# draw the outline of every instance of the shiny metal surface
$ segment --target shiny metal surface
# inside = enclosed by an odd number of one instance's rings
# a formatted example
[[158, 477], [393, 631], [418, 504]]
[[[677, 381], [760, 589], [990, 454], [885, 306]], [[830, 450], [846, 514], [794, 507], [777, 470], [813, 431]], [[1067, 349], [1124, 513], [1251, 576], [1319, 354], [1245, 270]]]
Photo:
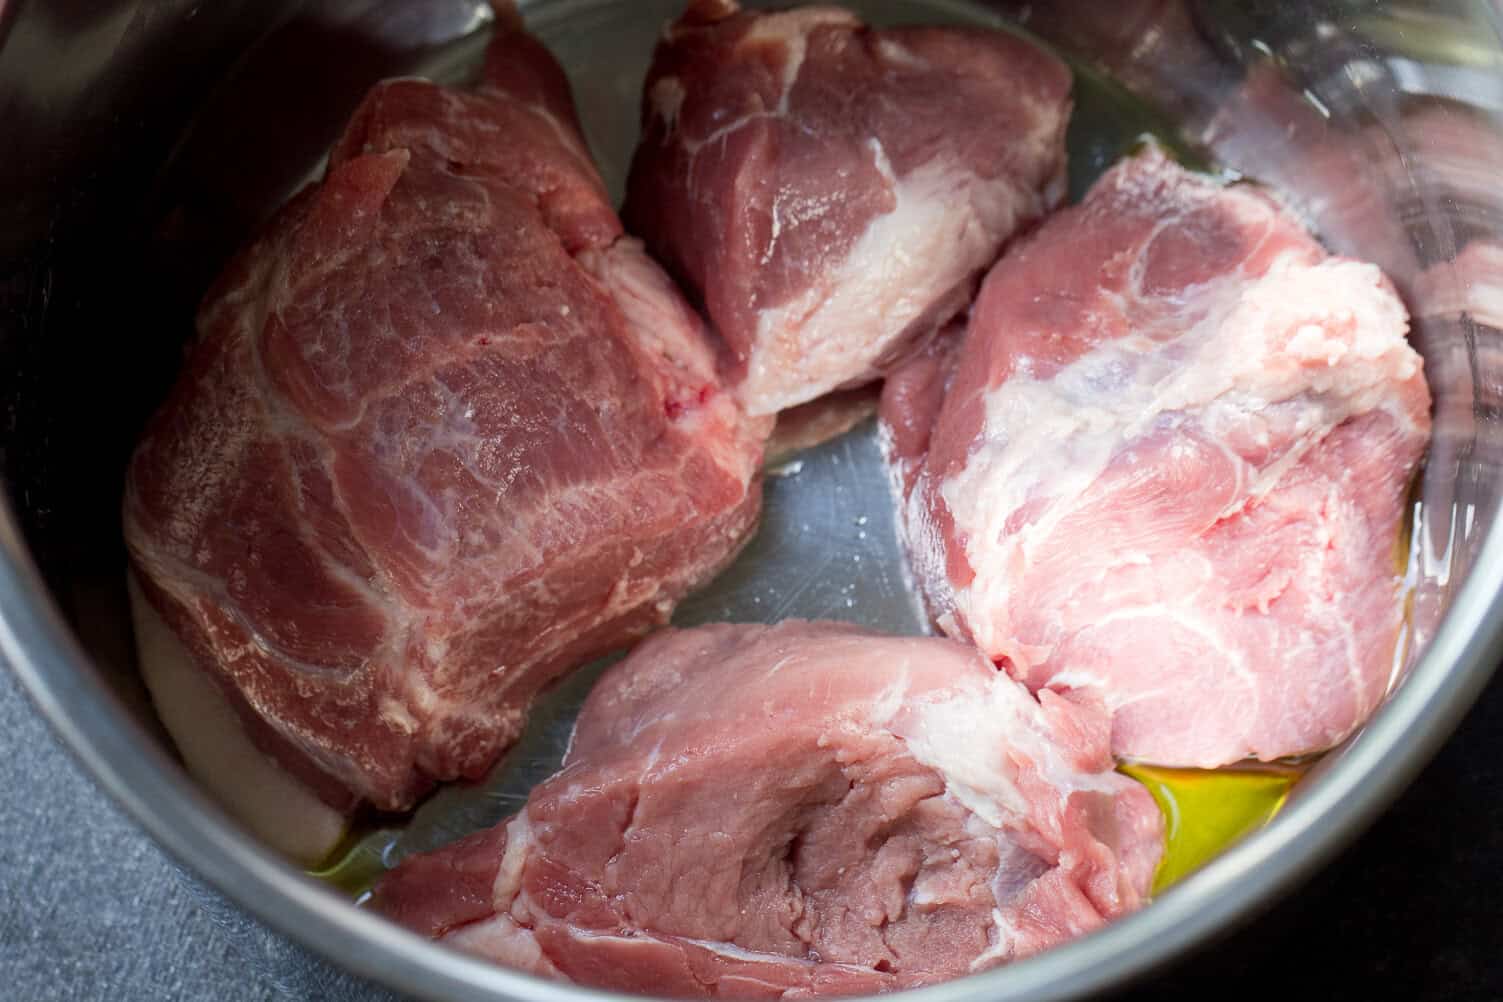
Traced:
[[[475, 60], [489, 13], [482, 0], [224, 1], [212, 5], [173, 0], [0, 0], [0, 209], [0, 461], [9, 507], [0, 517], [0, 649], [85, 766], [176, 856], [262, 919], [347, 967], [420, 998], [555, 1000], [607, 996], [533, 979], [439, 949], [362, 912], [253, 844], [196, 790], [173, 759], [134, 677], [125, 617], [116, 507], [123, 461], [139, 426], [170, 380], [196, 299], [233, 246], [308, 174], [360, 91], [383, 74], [418, 72], [459, 80]], [[1278, 820], [1139, 913], [1097, 934], [1013, 966], [913, 994], [937, 1000], [1067, 999], [1117, 983], [1202, 941], [1296, 883], [1381, 810], [1450, 732], [1503, 654], [1503, 532], [1496, 529], [1503, 490], [1503, 197], [1503, 51], [1495, 12], [1486, 4], [1381, 5], [1357, 1], [1294, 5], [1132, 0], [1112, 6], [867, 0], [853, 7], [890, 18], [988, 21], [1007, 16], [1157, 103], [1209, 159], [1279, 188], [1335, 248], [1380, 261], [1410, 302], [1436, 401], [1436, 436], [1422, 481], [1411, 558], [1415, 595], [1408, 675], [1369, 727], [1321, 765]], [[868, 427], [811, 454], [770, 483], [767, 525], [745, 560], [679, 614], [682, 622], [828, 615], [908, 631], [920, 625], [896, 565], [890, 510]], [[572, 70], [590, 139], [615, 185], [634, 141], [637, 84], [658, 19], [677, 10], [677, 0], [537, 0], [524, 6], [535, 28]], [[549, 761], [588, 676], [563, 686], [484, 798], [440, 798], [418, 815], [407, 840], [420, 847], [505, 813]]]

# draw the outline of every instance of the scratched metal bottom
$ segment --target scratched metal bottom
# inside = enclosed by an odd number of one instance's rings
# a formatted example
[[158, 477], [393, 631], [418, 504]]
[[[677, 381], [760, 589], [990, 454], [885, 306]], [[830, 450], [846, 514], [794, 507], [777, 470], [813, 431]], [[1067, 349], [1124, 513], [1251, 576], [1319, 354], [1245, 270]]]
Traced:
[[[863, 624], [896, 633], [922, 633], [926, 628], [905, 580], [888, 487], [878, 447], [875, 422], [869, 419], [844, 437], [807, 451], [781, 466], [767, 478], [762, 525], [738, 561], [707, 588], [683, 602], [674, 618], [675, 625], [689, 626], [713, 622], [775, 622], [788, 618], [831, 619]], [[533, 785], [557, 771], [577, 714], [593, 682], [613, 659], [602, 660], [572, 674], [536, 703], [523, 737], [482, 785], [450, 785], [426, 802], [386, 854], [388, 865], [409, 852], [434, 848], [467, 833], [494, 824], [521, 807]]]

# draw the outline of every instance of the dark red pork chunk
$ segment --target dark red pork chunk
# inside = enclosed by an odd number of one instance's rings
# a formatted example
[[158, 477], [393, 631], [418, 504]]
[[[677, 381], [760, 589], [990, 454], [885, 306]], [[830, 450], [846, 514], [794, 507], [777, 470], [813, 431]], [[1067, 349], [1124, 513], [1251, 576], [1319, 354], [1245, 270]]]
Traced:
[[692, 0], [685, 14], [665, 31], [645, 83], [643, 138], [632, 167], [625, 213], [629, 225], [694, 293], [733, 354], [740, 396], [751, 414], [769, 414], [872, 379], [968, 305], [978, 279], [1009, 236], [1056, 204], [1064, 191], [1064, 133], [1070, 109], [1071, 74], [1059, 60], [1016, 36], [998, 31], [912, 27], [872, 30], [844, 9], [820, 5], [777, 12], [743, 12], [734, 0]]
[[943, 639], [887, 637], [848, 625], [791, 621], [776, 626], [720, 625], [655, 634], [601, 680], [583, 710], [561, 772], [536, 787], [523, 810], [507, 822], [436, 852], [407, 859], [376, 887], [373, 907], [418, 932], [515, 967], [593, 986], [660, 996], [786, 997], [862, 993], [925, 984], [1012, 961], [1091, 930], [1143, 903], [1162, 851], [1162, 817], [1146, 789], [1113, 771], [1105, 713], [1047, 691], [1037, 700], [971, 649]]
[[[747, 419], [717, 378], [715, 352], [693, 310], [619, 223], [582, 141], [563, 71], [513, 17], [499, 27], [480, 88], [469, 94], [413, 79], [382, 82], [366, 97], [334, 149], [324, 179], [295, 198], [232, 264], [202, 305], [194, 347], [179, 382], [147, 430], [130, 467], [124, 510], [149, 679], [180, 678], [185, 657], [215, 681], [249, 736], [280, 770], [221, 783], [223, 795], [270, 839], [299, 839], [288, 818], [266, 819], [240, 789], [264, 781], [285, 792], [289, 774], [337, 813], [365, 801], [384, 811], [405, 811], [436, 781], [482, 775], [519, 733], [530, 699], [556, 675], [665, 621], [677, 600], [728, 562], [753, 530], [760, 504], [757, 471], [769, 422]], [[159, 703], [172, 703], [176, 685], [154, 684]], [[191, 760], [204, 735], [179, 737]]]
[[1093, 693], [1112, 710], [1115, 753], [1167, 764], [1212, 767], [1249, 756], [1270, 759], [1328, 749], [1373, 713], [1391, 683], [1404, 600], [1396, 550], [1410, 481], [1427, 444], [1430, 400], [1419, 357], [1406, 342], [1407, 313], [1385, 276], [1373, 265], [1328, 255], [1289, 212], [1252, 185], [1225, 186], [1185, 171], [1152, 148], [1108, 171], [1080, 205], [1060, 212], [1002, 259], [985, 282], [952, 369], [927, 356], [890, 381], [884, 409], [914, 571], [942, 628], [977, 645], [1027, 685]]

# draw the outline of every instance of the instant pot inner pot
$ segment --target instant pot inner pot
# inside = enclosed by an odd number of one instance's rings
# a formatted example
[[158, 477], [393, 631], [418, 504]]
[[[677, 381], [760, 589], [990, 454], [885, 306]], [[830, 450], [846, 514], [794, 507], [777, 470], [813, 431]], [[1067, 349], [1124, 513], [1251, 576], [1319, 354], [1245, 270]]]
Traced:
[[[383, 76], [417, 74], [458, 82], [477, 68], [491, 14], [481, 0], [367, 0], [343, 3], [0, 3], [0, 130], [10, 145], [0, 165], [0, 347], [5, 385], [4, 478], [27, 548], [81, 644], [133, 716], [165, 745], [134, 669], [118, 511], [125, 460], [145, 420], [166, 393], [180, 362], [198, 300], [230, 254], [287, 196], [321, 169], [322, 155], [366, 87]], [[1434, 442], [1418, 485], [1408, 559], [1413, 595], [1408, 634], [1395, 661], [1396, 673], [1419, 660], [1477, 559], [1500, 498], [1498, 411], [1503, 375], [1503, 212], [1494, 178], [1503, 159], [1498, 34], [1487, 6], [1421, 9], [1352, 2], [1301, 5], [1149, 2], [1047, 5], [926, 0], [845, 0], [869, 21], [1020, 25], [1075, 59], [1081, 108], [1071, 132], [1073, 193], [1146, 131], [1180, 144], [1192, 158], [1278, 187], [1334, 250], [1379, 262], [1407, 299], [1435, 401]], [[806, 458], [792, 476], [770, 477], [767, 524], [745, 560], [706, 594], [685, 604], [680, 621], [833, 617], [911, 633], [920, 623], [900, 571], [883, 476], [869, 425]], [[522, 4], [531, 27], [569, 70], [587, 135], [613, 193], [619, 196], [635, 138], [641, 80], [659, 27], [682, 7], [680, 0], [539, 0]], [[489, 813], [427, 829], [428, 844], [506, 813], [555, 758], [584, 685], [576, 679], [550, 698], [529, 746], [511, 758]], [[1298, 790], [1317, 790], [1337, 751]]]

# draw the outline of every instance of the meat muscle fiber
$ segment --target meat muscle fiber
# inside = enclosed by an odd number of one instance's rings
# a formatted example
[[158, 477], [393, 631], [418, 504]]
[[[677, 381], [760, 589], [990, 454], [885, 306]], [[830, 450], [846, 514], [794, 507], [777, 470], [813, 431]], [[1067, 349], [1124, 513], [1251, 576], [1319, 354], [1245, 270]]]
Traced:
[[197, 339], [180, 380], [148, 428], [130, 467], [124, 507], [125, 534], [137, 580], [151, 608], [228, 697], [255, 743], [339, 811], [364, 801], [389, 812], [407, 809], [435, 781], [482, 775], [518, 733], [531, 697], [559, 673], [664, 621], [678, 599], [729, 561], [753, 529], [761, 501], [757, 471], [768, 421], [747, 419], [717, 379], [715, 350], [690, 306], [620, 225], [582, 141], [563, 71], [504, 9], [480, 86], [468, 94], [411, 78], [380, 83], [368, 94], [333, 150], [325, 178], [296, 197], [231, 265], [201, 306]]
[[1104, 712], [1046, 691], [1038, 701], [973, 650], [944, 639], [888, 637], [849, 625], [791, 621], [774, 626], [718, 625], [653, 635], [603, 678], [586, 702], [561, 771], [537, 787], [513, 819], [431, 854], [408, 858], [375, 888], [374, 907], [418, 932], [519, 968], [594, 986], [661, 996], [788, 996], [864, 993], [934, 982], [1017, 959], [1097, 927], [1143, 902], [1162, 851], [1162, 819], [1147, 790], [1113, 771]]
[[893, 380], [884, 406], [912, 564], [933, 613], [947, 633], [972, 641], [1030, 687], [1092, 691], [1112, 710], [1115, 753], [1166, 764], [1212, 767], [1249, 756], [1270, 759], [1327, 749], [1360, 726], [1387, 692], [1403, 608], [1396, 548], [1410, 481], [1427, 443], [1430, 401], [1419, 356], [1406, 344], [1407, 314], [1387, 279], [1374, 265], [1329, 256], [1285, 209], [1251, 185], [1223, 186], [1187, 172], [1151, 148], [1108, 171], [1079, 206], [1059, 212], [1001, 260], [985, 281], [950, 375], [931, 357]]
[[1064, 133], [1070, 110], [1071, 73], [1058, 59], [1012, 34], [987, 30], [914, 27], [871, 29], [839, 7], [815, 6], [776, 12], [743, 12], [733, 0], [695, 0], [662, 37], [645, 84], [642, 140], [633, 164], [625, 213], [628, 223], [697, 296], [734, 356], [740, 396], [752, 414], [771, 413], [873, 378], [969, 304], [977, 281], [1009, 236], [1055, 204], [1064, 192]]

